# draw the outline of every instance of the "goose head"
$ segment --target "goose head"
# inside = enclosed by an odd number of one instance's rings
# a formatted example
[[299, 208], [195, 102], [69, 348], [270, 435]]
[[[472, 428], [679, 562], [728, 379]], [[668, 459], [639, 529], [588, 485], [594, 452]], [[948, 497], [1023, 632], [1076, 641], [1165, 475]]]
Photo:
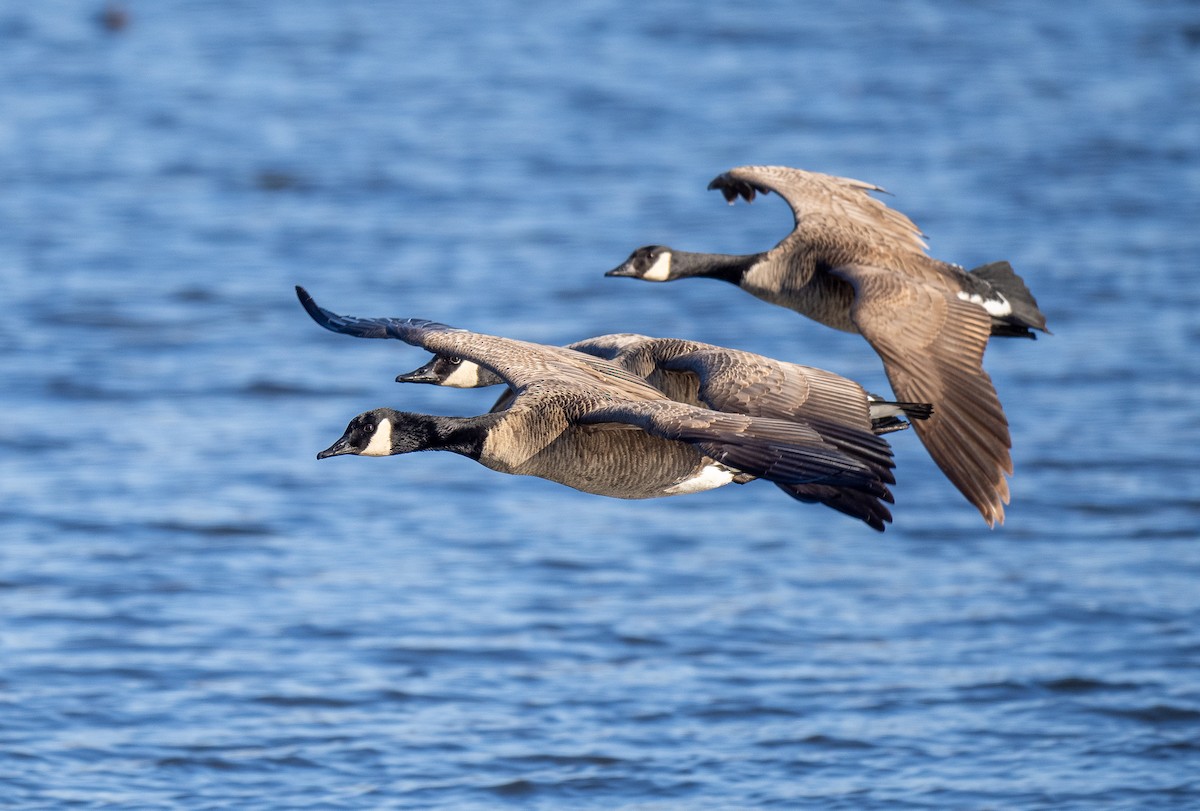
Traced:
[[396, 382], [407, 383], [421, 383], [458, 388], [479, 388], [498, 384], [502, 381], [498, 376], [473, 362], [452, 356], [435, 355], [429, 362], [410, 372], [401, 374], [396, 377]]
[[650, 281], [663, 282], [678, 278], [679, 274], [673, 273], [672, 262], [673, 252], [669, 247], [658, 245], [640, 247], [633, 252], [625, 262], [604, 274], [608, 277], [630, 277]]
[[343, 435], [333, 445], [317, 454], [318, 459], [341, 455], [386, 456], [413, 452], [427, 449], [432, 446], [434, 436], [429, 416], [396, 411], [389, 408], [379, 408], [360, 414], [351, 420]]

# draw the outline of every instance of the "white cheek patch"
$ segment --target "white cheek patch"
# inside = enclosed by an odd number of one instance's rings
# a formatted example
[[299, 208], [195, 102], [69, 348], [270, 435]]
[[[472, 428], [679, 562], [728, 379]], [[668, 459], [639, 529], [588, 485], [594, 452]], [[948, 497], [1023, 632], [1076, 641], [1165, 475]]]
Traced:
[[981, 305], [991, 316], [998, 317], [1003, 317], [1012, 314], [1012, 306], [1005, 297], [997, 293], [995, 298], [984, 299], [983, 297], [977, 294], [969, 294], [964, 291], [959, 291], [957, 295], [959, 299]]
[[474, 388], [480, 386], [480, 367], [472, 362], [464, 360], [439, 384], [446, 387], [467, 388]]
[[706, 466], [695, 475], [668, 488], [664, 492], [670, 495], [695, 493], [717, 488], [731, 483], [738, 472], [731, 468], [714, 462]]
[[367, 446], [359, 455], [372, 456], [386, 456], [391, 455], [392, 448], [391, 443], [392, 423], [385, 417], [377, 426]]
[[659, 282], [665, 282], [670, 278], [671, 252], [663, 252], [658, 257], [652, 266], [640, 277], [644, 280]]

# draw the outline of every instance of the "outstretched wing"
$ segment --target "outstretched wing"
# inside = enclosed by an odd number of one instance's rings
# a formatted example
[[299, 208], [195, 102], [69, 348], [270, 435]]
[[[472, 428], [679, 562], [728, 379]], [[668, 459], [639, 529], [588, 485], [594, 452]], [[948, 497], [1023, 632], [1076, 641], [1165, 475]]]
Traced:
[[986, 311], [943, 290], [886, 269], [854, 264], [831, 271], [854, 285], [855, 295], [851, 316], [859, 330], [881, 357], [897, 399], [936, 404], [930, 418], [913, 422], [914, 428], [936, 463], [968, 500], [975, 505], [991, 526], [1003, 520], [1010, 493], [1005, 474], [1011, 475], [1010, 440], [1006, 418], [991, 380], [981, 365], [990, 330], [990, 319]]
[[867, 431], [871, 428], [866, 392], [856, 382], [824, 370], [781, 361], [752, 353], [708, 345], [696, 345], [695, 350], [661, 361], [660, 368], [670, 371], [685, 371], [696, 375], [699, 381], [699, 397], [710, 408], [755, 416], [835, 423]]
[[644, 381], [606, 360], [559, 347], [553, 347], [458, 329], [433, 321], [384, 317], [366, 318], [340, 315], [319, 306], [302, 287], [297, 286], [296, 291], [300, 302], [313, 320], [330, 331], [365, 338], [393, 338], [443, 356], [454, 356], [474, 362], [497, 375], [518, 394], [536, 386], [543, 390], [589, 390], [599, 382], [623, 395], [636, 398], [660, 398], [664, 396]]
[[758, 193], [776, 192], [790, 205], [797, 228], [787, 241], [790, 247], [796, 240], [828, 250], [850, 251], [856, 256], [877, 252], [925, 255], [927, 246], [919, 229], [908, 217], [871, 196], [869, 192], [885, 192], [881, 187], [858, 180], [779, 166], [744, 166], [729, 170], [712, 180], [707, 188], [720, 190], [727, 201], [733, 203], [739, 196], [751, 202]]
[[[868, 466], [881, 481], [891, 481], [892, 456], [887, 442], [874, 436], [866, 392], [854, 382], [824, 370], [778, 361], [760, 355], [697, 342], [676, 339], [621, 335], [601, 337], [571, 345], [583, 351], [605, 352], [619, 364], [645, 378], [677, 402], [737, 414], [802, 422], [817, 433], [822, 441]], [[813, 482], [793, 484], [775, 482], [782, 490], [800, 501], [823, 504], [861, 520], [880, 532], [893, 519], [885, 503], [893, 501], [890, 492], [864, 491], [855, 487]]]
[[820, 483], [854, 488], [891, 500], [886, 484], [893, 483], [890, 448], [884, 442], [857, 459], [827, 442], [810, 426], [800, 423], [712, 411], [666, 400], [646, 402], [625, 402], [597, 405], [579, 418], [579, 422], [590, 424], [610, 422], [633, 425], [661, 438], [687, 442], [722, 464], [780, 484]]
[[612, 360], [622, 353], [633, 347], [655, 339], [645, 335], [630, 333], [615, 333], [602, 335], [584, 339], [567, 345], [566, 349], [570, 349], [607, 360]]
[[[855, 458], [872, 460], [871, 464], [892, 466], [886, 441], [877, 437], [871, 421], [867, 394], [857, 383], [828, 371], [780, 361], [751, 353], [717, 347], [705, 347], [663, 362], [663, 369], [682, 370], [699, 378], [699, 399], [713, 409], [804, 422], [818, 432], [824, 441]], [[787, 485], [779, 483], [779, 487], [796, 499], [812, 503], [820, 503], [863, 521], [880, 532], [893, 518], [883, 501], [891, 502], [890, 494], [879, 497], [849, 488], [817, 483]]]
[[616, 362], [647, 379], [678, 402], [706, 407], [716, 411], [806, 423], [826, 440], [855, 454], [869, 453], [868, 448], [886, 447], [886, 442], [874, 438], [867, 393], [855, 382], [825, 370], [775, 360], [761, 355], [718, 346], [676, 339], [647, 339], [616, 357]]
[[362, 338], [395, 339], [417, 346], [424, 347], [428, 335], [447, 332], [466, 332], [441, 323], [419, 319], [377, 318], [363, 318], [337, 314], [318, 305], [309, 293], [298, 284], [295, 289], [300, 302], [312, 319], [321, 326], [331, 331]]

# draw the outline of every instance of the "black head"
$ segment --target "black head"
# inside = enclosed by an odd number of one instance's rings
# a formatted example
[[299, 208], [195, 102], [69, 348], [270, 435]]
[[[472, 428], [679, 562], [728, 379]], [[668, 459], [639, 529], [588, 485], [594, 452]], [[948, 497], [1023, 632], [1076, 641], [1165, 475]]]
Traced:
[[435, 355], [432, 359], [420, 367], [410, 372], [397, 375], [395, 381], [403, 383], [420, 383], [436, 385], [442, 385], [460, 367], [462, 362], [460, 358]]
[[676, 277], [672, 273], [672, 252], [670, 248], [658, 245], [638, 247], [623, 264], [605, 274], [609, 277], [628, 277], [637, 278], [649, 281], [667, 281]]
[[422, 383], [459, 388], [473, 388], [494, 385], [500, 382], [500, 378], [477, 364], [454, 356], [436, 356], [427, 363], [409, 373], [398, 375], [395, 381], [405, 383]]
[[387, 408], [379, 408], [356, 416], [349, 424], [342, 437], [327, 449], [317, 455], [318, 459], [347, 454], [373, 456], [385, 456], [407, 453], [428, 448], [432, 440], [432, 432], [428, 417], [422, 415], [400, 412]]

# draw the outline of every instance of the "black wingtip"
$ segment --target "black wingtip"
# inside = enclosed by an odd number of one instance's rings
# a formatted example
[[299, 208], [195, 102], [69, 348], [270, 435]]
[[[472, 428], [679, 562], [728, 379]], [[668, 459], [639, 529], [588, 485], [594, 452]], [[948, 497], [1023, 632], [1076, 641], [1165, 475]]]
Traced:
[[758, 194], [768, 194], [770, 189], [760, 184], [736, 178], [726, 171], [709, 182], [708, 190], [719, 190], [730, 205], [734, 204], [740, 195], [747, 203], [752, 203]]
[[[876, 532], [885, 532], [888, 523], [894, 522], [892, 514], [886, 505], [873, 495], [837, 487], [817, 484], [804, 484], [800, 485], [776, 485], [794, 499], [807, 503], [820, 503], [850, 517], [860, 520]], [[894, 503], [893, 499], [887, 498], [888, 503]]]
[[738, 181], [731, 177], [729, 173], [725, 172], [714, 178], [707, 186], [707, 190], [719, 190], [727, 203], [733, 205], [739, 195], [739, 190]]
[[315, 323], [330, 331], [345, 334], [358, 335], [362, 337], [386, 337], [365, 333], [361, 330], [354, 329], [345, 323], [346, 319], [319, 306], [308, 292], [301, 285], [295, 285], [297, 296], [302, 306]]
[[296, 285], [295, 290], [300, 303], [313, 320], [322, 326], [330, 328], [329, 321], [324, 312], [315, 302], [311, 295], [301, 285]]
[[310, 310], [311, 308], [316, 306], [312, 297], [305, 288], [299, 285], [295, 285], [295, 291], [299, 301], [306, 310]]

